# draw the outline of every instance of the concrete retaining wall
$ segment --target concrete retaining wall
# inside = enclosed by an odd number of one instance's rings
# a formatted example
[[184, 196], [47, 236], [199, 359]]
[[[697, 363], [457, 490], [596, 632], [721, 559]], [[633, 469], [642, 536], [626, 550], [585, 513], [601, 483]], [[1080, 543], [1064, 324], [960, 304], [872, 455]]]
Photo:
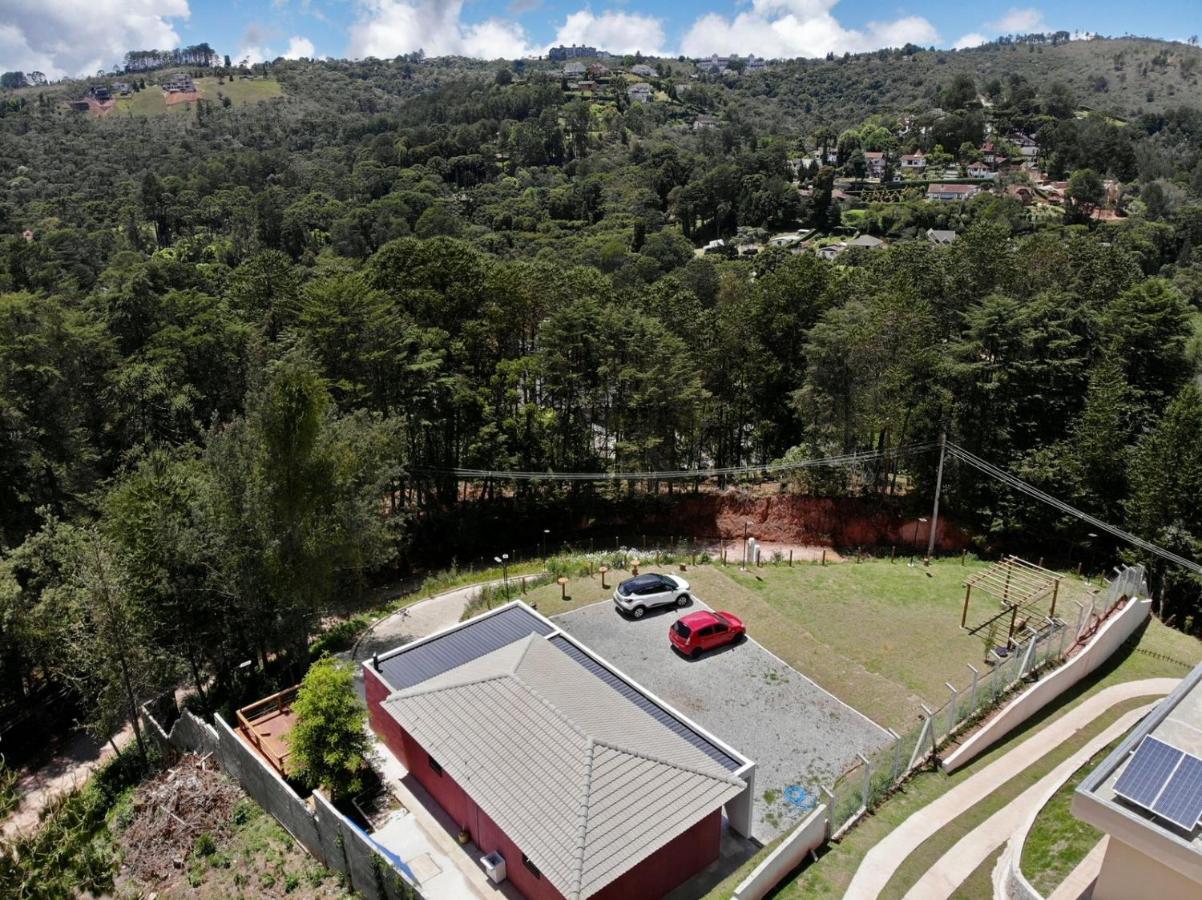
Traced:
[[819, 805], [735, 888], [731, 900], [758, 900], [774, 889], [785, 876], [799, 865], [811, 851], [825, 843], [828, 837], [829, 822], [826, 805]]
[[943, 768], [950, 772], [969, 762], [1101, 665], [1133, 635], [1149, 616], [1151, 609], [1151, 600], [1131, 599], [1100, 627], [1087, 644], [1066, 663], [1020, 694], [979, 730], [943, 759]]
[[340, 813], [325, 797], [316, 791], [307, 802], [217, 714], [211, 726], [187, 710], [181, 712], [168, 731], [161, 726], [148, 704], [142, 710], [148, 733], [166, 755], [190, 752], [212, 754], [226, 773], [232, 778], [312, 855], [331, 869], [347, 874], [353, 890], [372, 900], [408, 900], [421, 897], [405, 864], [382, 852], [370, 837]]

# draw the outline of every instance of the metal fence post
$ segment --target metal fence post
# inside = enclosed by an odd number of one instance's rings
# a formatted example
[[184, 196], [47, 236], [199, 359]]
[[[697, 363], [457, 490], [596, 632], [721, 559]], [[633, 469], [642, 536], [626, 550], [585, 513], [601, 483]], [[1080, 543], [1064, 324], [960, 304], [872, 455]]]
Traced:
[[870, 789], [870, 785], [872, 770], [870, 762], [864, 755], [857, 753], [857, 755], [864, 765], [865, 769], [865, 774], [862, 792], [862, 806], [866, 811], [869, 805]]
[[997, 684], [1001, 665], [995, 664], [992, 670], [990, 678], [990, 702], [992, 703], [999, 694]]
[[924, 705], [919, 705], [925, 715], [925, 719], [906, 768], [906, 772], [912, 771], [917, 761], [921, 756], [922, 748], [928, 732], [931, 728], [932, 714], [930, 709]]
[[1065, 645], [1068, 631], [1067, 624], [1062, 621], [1059, 627], [1060, 635], [1060, 639], [1057, 652], [1057, 661], [1063, 659], [1065, 652]]
[[1021, 662], [1016, 680], [1020, 680], [1028, 673], [1028, 666], [1033, 656], [1037, 641], [1036, 638], [1032, 638], [1025, 651]]
[[976, 712], [977, 705], [977, 689], [979, 674], [979, 670], [974, 666], [968, 663], [968, 667], [972, 673], [970, 693], [970, 705], [969, 716]]
[[895, 739], [891, 774], [891, 785], [897, 783], [900, 763], [901, 736], [891, 728], [886, 729]]
[[949, 689], [950, 693], [949, 710], [949, 719], [947, 729], [945, 735], [945, 739], [950, 736], [956, 725], [958, 720], [958, 690], [949, 682], [945, 682], [945, 686]]

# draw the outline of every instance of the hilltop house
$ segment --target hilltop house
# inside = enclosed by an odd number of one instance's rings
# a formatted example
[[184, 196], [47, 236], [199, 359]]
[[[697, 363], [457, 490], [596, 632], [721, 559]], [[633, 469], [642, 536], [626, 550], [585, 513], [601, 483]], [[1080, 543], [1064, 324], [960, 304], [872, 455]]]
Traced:
[[968, 200], [980, 193], [981, 189], [979, 185], [961, 184], [948, 184], [939, 183], [929, 185], [926, 196], [927, 201], [954, 202]]
[[900, 157], [900, 168], [904, 171], [913, 171], [920, 172], [925, 171], [927, 164], [926, 155], [921, 149], [913, 154], [905, 154]]
[[1021, 132], [1017, 132], [1010, 137], [1010, 141], [1019, 147], [1021, 153], [1025, 158], [1029, 160], [1038, 156], [1038, 144], [1033, 138]]
[[590, 78], [595, 80], [605, 78], [610, 75], [610, 68], [599, 62], [593, 62], [588, 68], [588, 74]]
[[645, 78], [654, 78], [658, 76], [658, 72], [653, 68], [645, 64], [637, 64], [631, 67], [630, 72], [635, 75]]
[[631, 86], [627, 91], [630, 101], [634, 103], [646, 103], [651, 101], [654, 93], [650, 84], [644, 82], [640, 82]]
[[966, 171], [969, 177], [981, 179], [996, 179], [997, 173], [990, 165], [984, 162], [975, 162], [970, 164], [966, 167]]
[[886, 155], [882, 152], [869, 151], [863, 154], [867, 166], [866, 173], [868, 177], [873, 178], [880, 179], [884, 177], [887, 163]]
[[163, 91], [169, 93], [189, 93], [197, 91], [195, 85], [190, 75], [180, 73], [163, 82], [161, 86]]
[[406, 770], [482, 855], [480, 861], [495, 879], [498, 871], [528, 900], [647, 900], [662, 897], [718, 860], [725, 812], [730, 829], [744, 835], [751, 829], [755, 764], [645, 691], [519, 600], [364, 662], [364, 682], [371, 727]]
[[571, 62], [564, 66], [562, 72], [563, 76], [570, 79], [578, 79], [583, 77], [586, 71], [585, 67], [582, 63], [576, 62]]
[[716, 53], [707, 59], [698, 60], [696, 64], [698, 69], [703, 72], [718, 74], [722, 74], [726, 72], [729, 66], [730, 61], [730, 57], [719, 57]]
[[928, 228], [925, 234], [927, 241], [936, 245], [949, 245], [955, 242], [957, 235], [955, 231], [949, 230], [941, 230], [932, 228]]
[[692, 124], [693, 131], [697, 131], [716, 128], [721, 124], [721, 120], [715, 116], [702, 114], [695, 117]]
[[886, 245], [884, 241], [871, 235], [864, 234], [860, 234], [846, 244], [847, 249], [857, 248], [868, 249], [878, 249]]
[[601, 55], [596, 48], [587, 46], [578, 46], [574, 44], [570, 46], [559, 46], [551, 48], [548, 52], [548, 59], [551, 61], [562, 61], [568, 59], [584, 57], [595, 57]]

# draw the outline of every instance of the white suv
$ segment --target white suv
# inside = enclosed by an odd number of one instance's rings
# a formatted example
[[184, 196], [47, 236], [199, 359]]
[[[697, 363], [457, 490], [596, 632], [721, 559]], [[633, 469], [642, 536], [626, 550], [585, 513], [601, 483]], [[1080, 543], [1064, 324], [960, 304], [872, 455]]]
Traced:
[[674, 605], [684, 607], [690, 604], [689, 583], [683, 579], [673, 575], [646, 573], [622, 582], [615, 591], [613, 599], [616, 607], [620, 612], [627, 613], [637, 619], [641, 619], [649, 608]]

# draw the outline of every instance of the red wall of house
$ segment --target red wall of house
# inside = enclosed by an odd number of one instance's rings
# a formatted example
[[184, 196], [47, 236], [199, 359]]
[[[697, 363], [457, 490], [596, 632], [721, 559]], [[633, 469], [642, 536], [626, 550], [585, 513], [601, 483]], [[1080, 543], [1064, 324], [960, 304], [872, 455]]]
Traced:
[[[523, 853], [448, 774], [436, 772], [429, 764], [429, 754], [380, 705], [391, 692], [387, 684], [368, 665], [365, 669], [365, 686], [371, 727], [405, 766], [410, 773], [433, 797], [459, 827], [467, 829], [483, 853], [499, 852], [505, 859], [508, 879], [529, 900], [563, 900], [562, 894], [544, 877], [535, 876], [522, 862]], [[598, 900], [653, 900], [662, 896], [718, 858], [721, 832], [721, 810], [716, 810], [593, 896]]]
[[589, 900], [626, 900], [661, 897], [715, 861], [719, 855], [721, 835], [721, 809], [716, 810], [593, 895]]

